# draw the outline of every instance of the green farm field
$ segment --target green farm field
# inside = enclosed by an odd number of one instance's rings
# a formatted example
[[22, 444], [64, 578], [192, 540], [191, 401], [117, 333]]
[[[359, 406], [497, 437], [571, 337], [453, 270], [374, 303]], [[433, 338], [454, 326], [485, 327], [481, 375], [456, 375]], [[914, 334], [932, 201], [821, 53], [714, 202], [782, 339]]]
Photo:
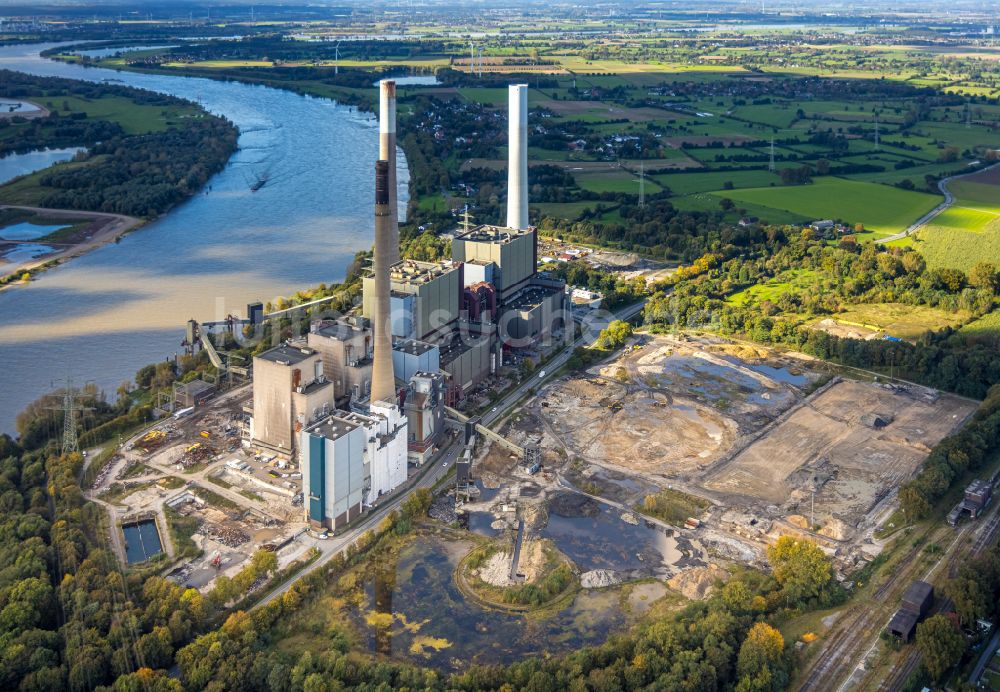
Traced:
[[[599, 193], [608, 192], [637, 194], [639, 189], [639, 178], [625, 170], [616, 168], [605, 171], [581, 172], [574, 173], [574, 178], [579, 186], [586, 190]], [[652, 180], [646, 179], [645, 188], [647, 194], [659, 192], [662, 188]]]
[[727, 182], [732, 183], [733, 189], [769, 186], [772, 182], [780, 185], [780, 177], [765, 170], [748, 170], [746, 171], [726, 171], [720, 172], [706, 171], [694, 173], [663, 174], [652, 176], [655, 181], [669, 188], [674, 195], [682, 195], [701, 192], [710, 192], [724, 189]]
[[955, 197], [954, 205], [934, 217], [929, 223], [920, 229], [914, 246], [924, 257], [930, 268], [955, 268], [967, 271], [980, 261], [996, 261], [1000, 254], [1000, 176], [995, 169], [949, 182], [948, 187]]
[[995, 309], [994, 311], [963, 326], [959, 331], [959, 335], [978, 341], [983, 340], [996, 343], [1000, 343], [1000, 309]]
[[[798, 224], [805, 223], [814, 219], [803, 215], [750, 203], [739, 203], [736, 210], [727, 214], [726, 219], [728, 223], [735, 223], [739, 221], [741, 213], [737, 210], [741, 209], [749, 216], [764, 219], [773, 224]], [[672, 197], [669, 201], [676, 209], [684, 211], [696, 211], [717, 212], [721, 209], [719, 203], [722, 198], [710, 193], [693, 193], [679, 197]]]
[[114, 96], [90, 99], [67, 96], [52, 98], [38, 98], [32, 99], [50, 110], [63, 116], [83, 112], [90, 118], [115, 122], [119, 123], [127, 134], [142, 134], [167, 130], [176, 125], [181, 118], [199, 117], [198, 112], [195, 108], [165, 108], [159, 105], [151, 105], [137, 104], [126, 98]]
[[[544, 215], [572, 220], [578, 219], [583, 212], [589, 209], [593, 210], [603, 202], [595, 201], [581, 201], [583, 202], [551, 203], [533, 203], [529, 206], [538, 210]], [[608, 202], [603, 203], [605, 207], [609, 206]]]
[[753, 204], [820, 219], [842, 219], [850, 223], [863, 223], [866, 229], [874, 232], [876, 237], [888, 235], [901, 231], [937, 205], [941, 199], [933, 195], [876, 184], [829, 177], [818, 179], [809, 185], [724, 191], [712, 193], [721, 197], [728, 197], [738, 204]]
[[937, 219], [920, 230], [914, 247], [923, 255], [929, 268], [955, 268], [967, 271], [979, 262], [1000, 257], [1000, 217], [978, 231], [939, 225]]

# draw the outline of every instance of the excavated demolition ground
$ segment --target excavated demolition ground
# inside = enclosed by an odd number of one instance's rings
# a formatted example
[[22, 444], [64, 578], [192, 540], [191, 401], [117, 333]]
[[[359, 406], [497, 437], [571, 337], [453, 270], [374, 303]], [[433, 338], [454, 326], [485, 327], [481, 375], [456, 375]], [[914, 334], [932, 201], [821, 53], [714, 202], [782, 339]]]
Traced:
[[[697, 528], [675, 528], [672, 538], [696, 543], [703, 568], [710, 557], [724, 566], [727, 561], [760, 562], [764, 546], [781, 534], [807, 535], [838, 557], [838, 565], [844, 572], [881, 550], [871, 537], [875, 516], [882, 515], [900, 482], [913, 474], [936, 443], [965, 422], [976, 403], [921, 387], [850, 380], [824, 373], [821, 362], [718, 339], [639, 335], [619, 358], [581, 374], [564, 377], [543, 388], [501, 431], [511, 442], [540, 446], [543, 472], [529, 477], [509, 452], [494, 444], [475, 464], [475, 474], [485, 481], [484, 500], [470, 507], [471, 524], [487, 526], [482, 514], [492, 512], [494, 531], [513, 524], [525, 504], [518, 491], [524, 481], [543, 488], [542, 495], [551, 496], [557, 488], [572, 488], [608, 501], [604, 506], [623, 516], [641, 506], [645, 497], [667, 488], [711, 501]], [[664, 570], [671, 577], [695, 564]], [[555, 514], [549, 504], [543, 515]]]

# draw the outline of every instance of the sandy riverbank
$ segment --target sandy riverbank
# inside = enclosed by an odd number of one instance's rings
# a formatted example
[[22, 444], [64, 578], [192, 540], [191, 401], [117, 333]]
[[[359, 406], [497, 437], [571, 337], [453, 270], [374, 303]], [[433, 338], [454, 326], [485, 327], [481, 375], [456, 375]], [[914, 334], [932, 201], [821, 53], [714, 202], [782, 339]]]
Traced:
[[47, 108], [36, 102], [25, 99], [6, 99], [11, 102], [16, 101], [34, 106], [37, 110], [25, 111], [10, 111], [4, 108], [0, 108], [0, 119], [8, 119], [16, 117], [20, 117], [26, 119], [32, 119], [48, 117], [50, 112]]
[[[97, 212], [8, 205], [0, 205], [0, 210], [8, 209], [35, 212], [50, 220], [63, 220], [75, 223], [90, 220], [90, 224], [62, 242], [55, 243], [38, 240], [29, 242], [39, 242], [52, 247], [55, 251], [22, 263], [4, 263], [0, 259], [0, 279], [16, 274], [27, 272], [36, 273], [41, 268], [55, 266], [71, 258], [76, 257], [99, 247], [115, 241], [126, 233], [145, 223], [142, 219], [123, 215]], [[17, 245], [17, 241], [0, 241], [0, 246]], [[9, 282], [5, 287], [15, 284]]]

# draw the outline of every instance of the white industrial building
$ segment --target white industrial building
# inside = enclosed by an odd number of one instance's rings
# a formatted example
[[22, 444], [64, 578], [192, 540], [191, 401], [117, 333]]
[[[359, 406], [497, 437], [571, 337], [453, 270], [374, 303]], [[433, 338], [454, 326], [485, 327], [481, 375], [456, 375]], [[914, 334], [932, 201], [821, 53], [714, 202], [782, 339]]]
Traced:
[[407, 421], [399, 406], [393, 403], [380, 401], [371, 404], [369, 417], [370, 422], [367, 428], [368, 438], [366, 465], [370, 470], [371, 482], [367, 500], [367, 504], [372, 504], [381, 495], [391, 491], [407, 480]]
[[301, 442], [301, 463], [305, 511], [308, 521], [316, 528], [339, 529], [361, 514], [363, 507], [372, 505], [378, 498], [403, 484], [407, 478], [407, 423], [398, 406], [383, 402], [377, 402], [371, 406], [369, 415], [339, 411], [303, 431]]
[[304, 504], [308, 521], [316, 528], [337, 529], [361, 514], [368, 485], [365, 468], [365, 449], [368, 437], [365, 425], [354, 413], [329, 417], [302, 432], [301, 445]]

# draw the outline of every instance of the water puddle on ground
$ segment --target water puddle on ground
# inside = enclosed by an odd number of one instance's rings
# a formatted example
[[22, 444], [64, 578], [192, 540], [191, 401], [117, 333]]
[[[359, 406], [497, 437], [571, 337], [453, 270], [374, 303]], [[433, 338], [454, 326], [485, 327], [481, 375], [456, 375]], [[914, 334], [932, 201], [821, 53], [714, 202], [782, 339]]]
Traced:
[[0, 240], [19, 241], [26, 241], [41, 238], [64, 228], [66, 228], [71, 224], [53, 225], [41, 225], [24, 222], [15, 224], [0, 229]]
[[32, 243], [20, 243], [9, 250], [4, 252], [0, 257], [5, 263], [20, 264], [41, 257], [54, 251], [52, 247], [47, 245]]
[[541, 532], [542, 537], [551, 539], [559, 550], [573, 561], [581, 573], [597, 569], [612, 570], [629, 579], [648, 577], [668, 577], [685, 568], [706, 565], [705, 554], [698, 544], [686, 538], [668, 534], [667, 529], [642, 519], [635, 525], [622, 521], [621, 510], [578, 494], [569, 492], [558, 495], [550, 505], [548, 523]]
[[[467, 525], [463, 527], [473, 533], [488, 537], [494, 537], [500, 534], [501, 530], [492, 528], [492, 524], [497, 520], [491, 511], [467, 511]], [[475, 503], [490, 503], [499, 493], [500, 488], [486, 488], [481, 480], [476, 480], [475, 485], [479, 490], [479, 494], [475, 499]]]

